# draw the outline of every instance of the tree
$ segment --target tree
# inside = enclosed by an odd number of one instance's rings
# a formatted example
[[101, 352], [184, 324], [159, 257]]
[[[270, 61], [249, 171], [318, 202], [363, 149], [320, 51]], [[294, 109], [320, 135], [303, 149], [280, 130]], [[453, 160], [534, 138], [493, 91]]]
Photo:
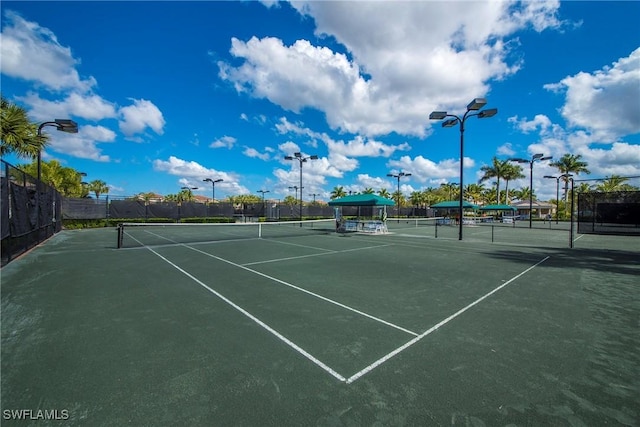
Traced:
[[94, 180], [90, 182], [88, 186], [88, 190], [94, 192], [95, 195], [97, 199], [99, 198], [100, 194], [107, 194], [109, 190], [109, 188], [105, 182], [101, 180]]
[[465, 193], [466, 197], [470, 202], [474, 204], [478, 204], [482, 201], [483, 193], [485, 189], [482, 184], [470, 184], [465, 187]]
[[447, 200], [454, 200], [458, 198], [458, 184], [454, 183], [444, 183], [440, 184], [440, 194], [442, 194], [446, 201]]
[[[82, 184], [82, 174], [73, 168], [62, 166], [56, 159], [48, 162], [45, 161], [41, 162], [41, 181], [54, 188], [65, 197], [84, 197], [88, 194], [86, 189]], [[33, 162], [29, 164], [19, 165], [17, 167], [33, 177], [37, 176], [37, 163]]]
[[629, 179], [618, 175], [613, 175], [607, 178], [595, 187], [596, 191], [603, 192], [631, 191], [634, 191], [635, 187], [625, 183]]
[[373, 188], [367, 187], [369, 188], [365, 188], [362, 192], [362, 194], [374, 194], [375, 190], [374, 192]]
[[383, 188], [378, 191], [378, 195], [385, 198], [389, 198], [390, 199], [391, 197], [390, 192], [389, 194], [388, 190]]
[[[589, 165], [585, 162], [580, 160], [583, 156], [579, 155], [575, 155], [566, 153], [558, 161], [550, 163], [550, 166], [557, 168], [561, 174], [566, 174], [577, 175], [581, 173], [591, 174], [587, 167]], [[564, 183], [564, 197], [565, 203], [567, 202], [569, 177], [565, 176], [562, 179]]]
[[330, 197], [331, 200], [347, 196], [343, 186], [336, 186], [332, 191]]
[[509, 181], [526, 177], [522, 172], [522, 166], [512, 164], [507, 162], [507, 163], [504, 167], [503, 175], [502, 176], [505, 181], [505, 204], [509, 204], [509, 191], [508, 189]]
[[483, 183], [483, 182], [496, 177], [496, 199], [497, 203], [500, 203], [500, 178], [503, 178], [509, 164], [507, 160], [502, 161], [497, 159], [497, 157], [493, 157], [492, 164], [483, 166], [479, 169], [485, 174], [480, 178], [479, 183]]
[[14, 153], [19, 157], [25, 157], [36, 158], [39, 151], [43, 149], [46, 144], [47, 136], [45, 135], [38, 137], [37, 132], [38, 125], [29, 121], [26, 110], [19, 106], [10, 102], [0, 95], [0, 157], [10, 153]]
[[514, 190], [513, 195], [516, 200], [529, 200], [530, 198], [533, 200], [537, 200], [534, 190], [533, 194], [531, 190], [529, 187], [523, 187], [517, 190]]

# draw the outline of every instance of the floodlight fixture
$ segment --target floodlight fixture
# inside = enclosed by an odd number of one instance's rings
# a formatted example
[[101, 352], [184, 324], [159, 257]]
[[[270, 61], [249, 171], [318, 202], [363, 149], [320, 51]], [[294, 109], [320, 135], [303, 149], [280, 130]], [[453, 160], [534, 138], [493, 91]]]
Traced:
[[484, 98], [475, 98], [474, 100], [469, 103], [467, 107], [467, 111], [475, 111], [479, 110], [487, 104], [487, 100]]
[[443, 122], [442, 123], [442, 127], [444, 127], [446, 128], [455, 126], [458, 122], [458, 119], [456, 118], [454, 119], [449, 119]]
[[432, 111], [434, 112], [430, 113], [429, 118], [431, 120], [440, 120], [444, 119], [447, 115], [447, 112], [445, 111]]
[[491, 108], [493, 109], [489, 109], [483, 110], [478, 113], [478, 117], [479, 119], [492, 117], [496, 115], [498, 111], [497, 108]]

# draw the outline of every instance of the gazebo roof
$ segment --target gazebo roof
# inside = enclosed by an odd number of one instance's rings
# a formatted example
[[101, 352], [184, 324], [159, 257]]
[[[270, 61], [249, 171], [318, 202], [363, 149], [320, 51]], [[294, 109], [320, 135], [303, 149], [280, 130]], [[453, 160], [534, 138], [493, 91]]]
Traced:
[[392, 206], [396, 204], [393, 200], [380, 196], [373, 194], [355, 194], [332, 200], [328, 202], [328, 206]]
[[481, 210], [492, 210], [499, 211], [508, 210], [513, 211], [517, 210], [517, 208], [509, 205], [501, 204], [493, 204], [489, 205], [486, 205], [479, 208]]
[[[432, 208], [441, 209], [439, 208], [450, 209], [459, 208], [460, 204], [459, 200], [457, 201], [445, 201], [429, 206]], [[476, 209], [478, 205], [475, 205], [469, 202], [465, 201], [463, 203], [463, 208]]]

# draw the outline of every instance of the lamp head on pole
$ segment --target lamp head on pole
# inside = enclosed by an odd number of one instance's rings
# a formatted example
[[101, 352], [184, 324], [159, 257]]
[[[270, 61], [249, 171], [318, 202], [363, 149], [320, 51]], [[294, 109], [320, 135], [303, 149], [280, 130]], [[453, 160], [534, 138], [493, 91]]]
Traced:
[[458, 122], [459, 121], [456, 117], [455, 119], [450, 119], [443, 122], [442, 123], [442, 127], [448, 128], [446, 127], [451, 127], [455, 126]]
[[429, 118], [431, 120], [440, 120], [444, 119], [447, 115], [447, 112], [445, 111], [432, 111], [434, 112], [430, 113]]
[[488, 109], [480, 111], [477, 116], [479, 119], [492, 117], [496, 115], [498, 111], [498, 109], [496, 108], [490, 108], [492, 109]]
[[77, 133], [78, 131], [78, 126], [76, 122], [72, 120], [68, 119], [55, 119], [55, 123], [57, 130], [68, 133]]
[[468, 104], [467, 109], [468, 111], [472, 111], [479, 110], [487, 104], [487, 100], [484, 98], [476, 98]]

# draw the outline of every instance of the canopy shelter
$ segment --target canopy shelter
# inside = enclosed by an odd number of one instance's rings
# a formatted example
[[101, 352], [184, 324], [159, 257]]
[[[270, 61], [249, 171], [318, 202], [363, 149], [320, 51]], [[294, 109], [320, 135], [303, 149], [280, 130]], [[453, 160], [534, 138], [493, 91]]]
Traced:
[[[508, 212], [512, 214], [517, 210], [517, 208], [509, 205], [501, 204], [491, 204], [480, 207], [479, 210], [485, 212], [496, 212], [496, 214], [501, 216], [502, 222], [507, 223], [514, 223], [515, 219], [513, 216], [508, 216], [503, 214], [503, 212]], [[493, 221], [493, 217], [484, 217], [480, 220], [485, 221]]]
[[[429, 206], [433, 209], [452, 209], [459, 208], [460, 204], [459, 200], [455, 201], [445, 201]], [[475, 205], [469, 202], [465, 201], [463, 201], [463, 209], [477, 209], [477, 205]]]
[[[387, 216], [386, 207], [396, 205], [393, 200], [374, 194], [357, 194], [347, 196], [329, 201], [328, 204], [335, 207], [336, 226], [338, 232], [357, 231], [378, 233], [387, 231], [386, 220]], [[353, 206], [358, 208], [356, 219], [342, 219], [341, 207]], [[366, 207], [370, 208], [370, 212], [369, 219], [361, 219], [361, 207]]]
[[378, 195], [372, 194], [357, 194], [355, 195], [351, 195], [336, 199], [332, 200], [328, 202], [329, 206], [392, 206], [396, 203], [392, 200]]
[[489, 205], [486, 205], [479, 208], [479, 210], [484, 211], [516, 211], [517, 209], [518, 208], [509, 205], [499, 204], [493, 204]]

